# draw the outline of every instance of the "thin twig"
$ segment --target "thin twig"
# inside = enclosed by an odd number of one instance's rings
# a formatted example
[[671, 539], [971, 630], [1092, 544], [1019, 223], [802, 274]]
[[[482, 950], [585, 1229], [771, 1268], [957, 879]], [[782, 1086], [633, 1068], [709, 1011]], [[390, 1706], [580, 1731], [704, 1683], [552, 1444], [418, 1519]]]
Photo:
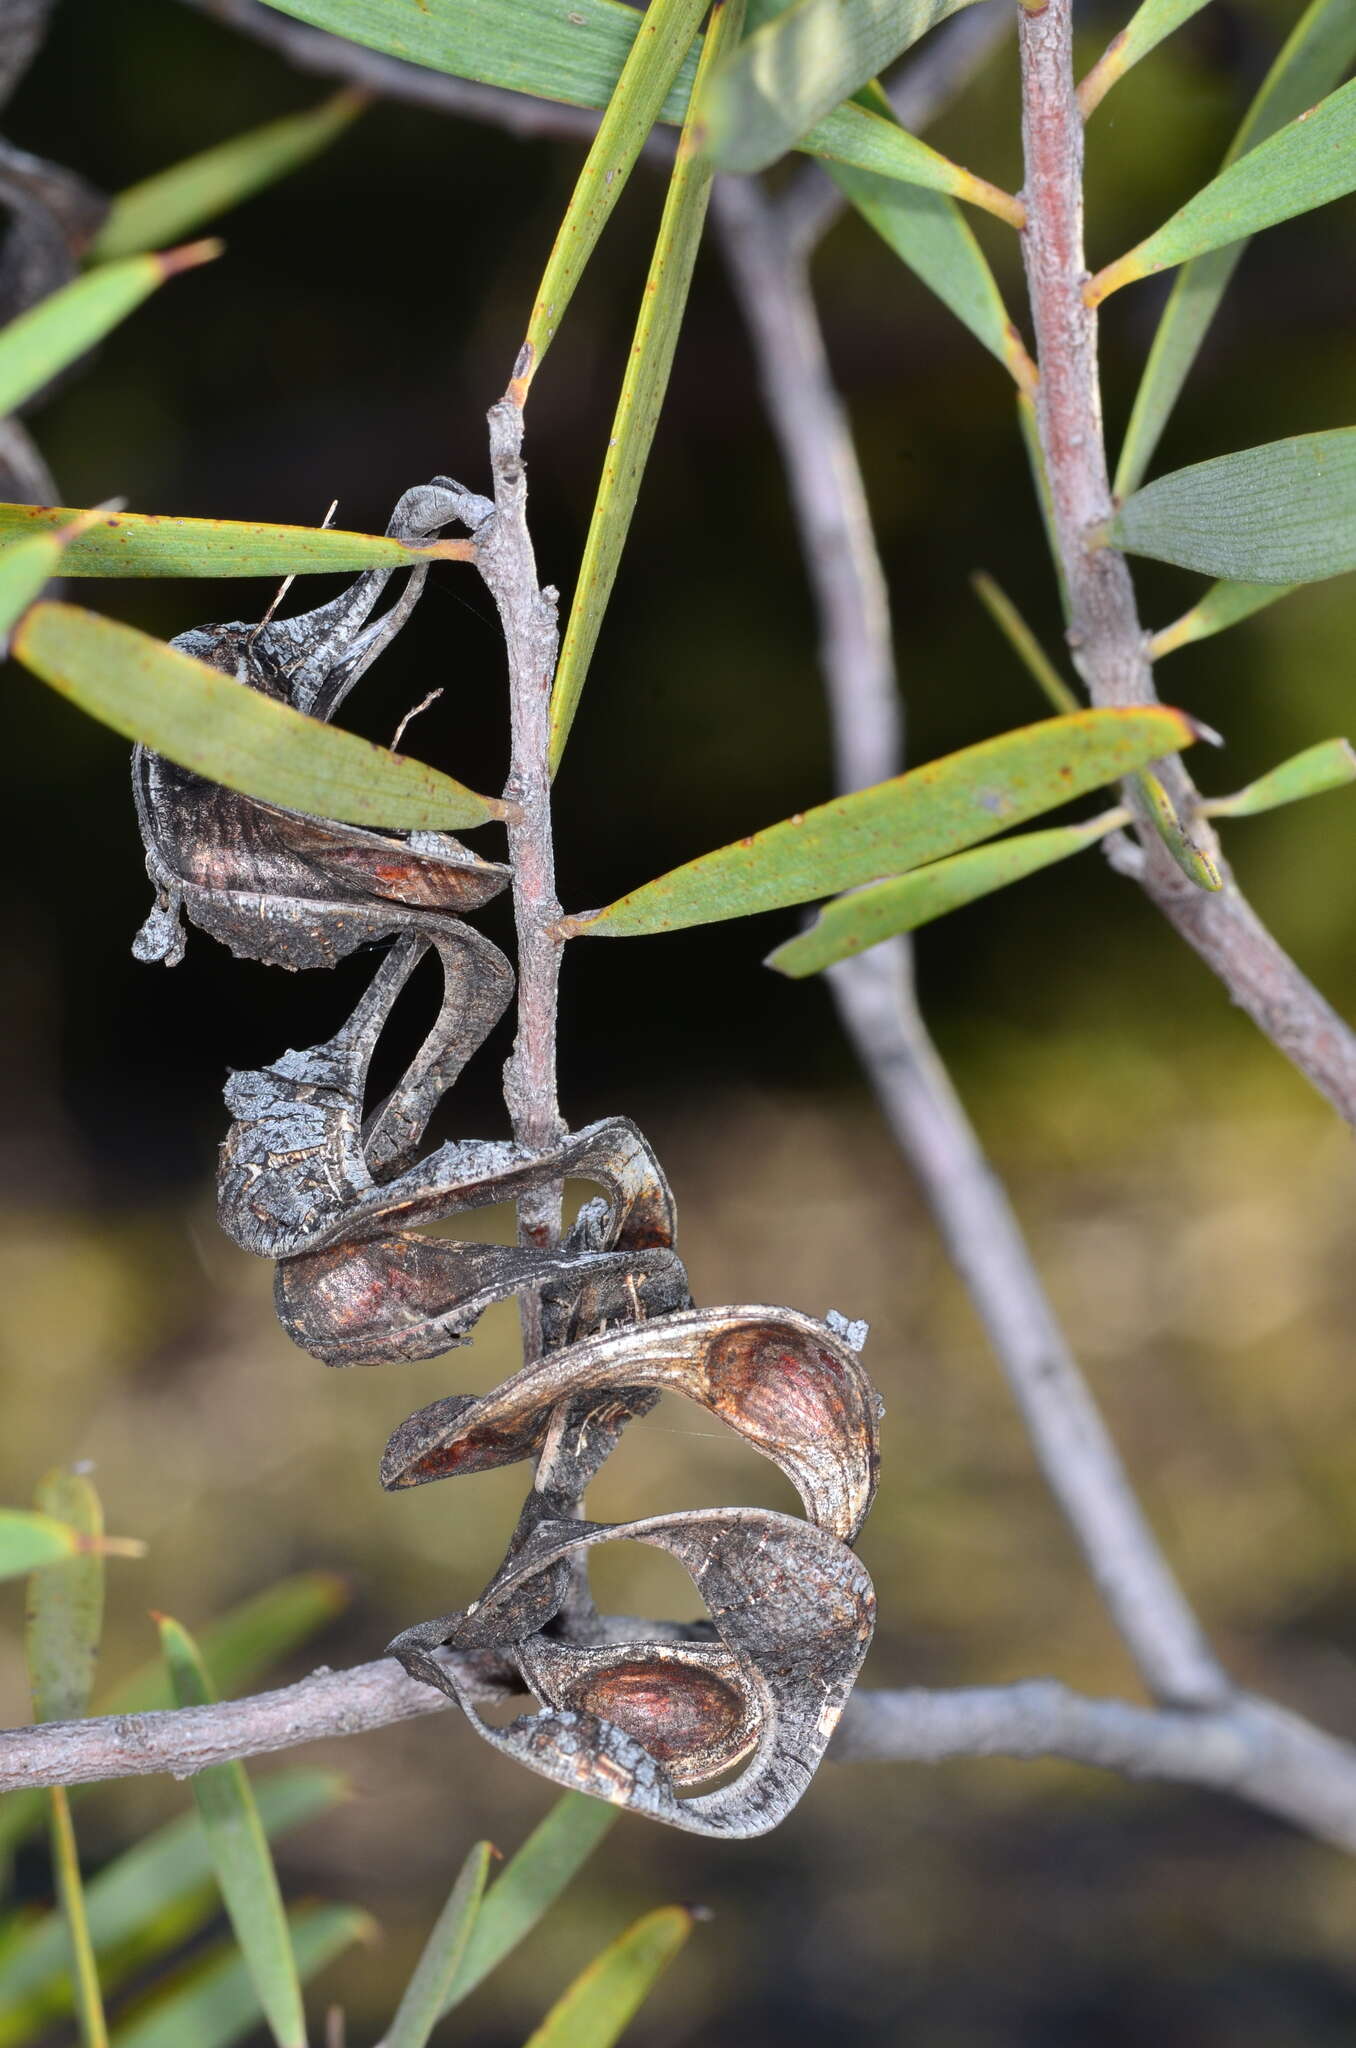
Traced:
[[[908, 950], [898, 941], [841, 964], [828, 976], [840, 1013], [903, 1151], [918, 1177], [1024, 1415], [1044, 1475], [1064, 1510], [1111, 1614], [1154, 1695], [1186, 1705], [1214, 1702], [1228, 1686], [1153, 1536], [1037, 1276], [1014, 1215], [935, 1051], [913, 996]], [[737, 294], [753, 337], [766, 402], [783, 457], [819, 617], [839, 789], [851, 790], [888, 778], [901, 768], [901, 727], [886, 595], [850, 429], [832, 381], [805, 268], [761, 192], [726, 180], [717, 191], [718, 216]]]
[[[1149, 1779], [1163, 1779], [1232, 1794], [1345, 1849], [1356, 1849], [1356, 1751], [1268, 1702], [1241, 1694], [1216, 1711], [1150, 1709], [1078, 1695], [1053, 1681], [1039, 1680], [998, 1688], [859, 1691], [849, 1703], [830, 1752], [832, 1760], [934, 1763], [961, 1757], [1056, 1758]], [[336, 1672], [321, 1672], [284, 1688], [236, 1701], [0, 1731], [0, 1792], [164, 1774], [184, 1779], [211, 1765], [375, 1730], [451, 1708], [447, 1695], [410, 1677], [390, 1658]], [[503, 1686], [477, 1680], [472, 1663], [462, 1662], [466, 1677], [485, 1702], [504, 1699]]]
[[[1082, 171], [1083, 127], [1074, 89], [1071, 59], [1071, 0], [1050, 0], [1038, 11], [1020, 10], [1027, 218], [1022, 238], [1039, 359], [1038, 419], [1071, 609], [1070, 646], [1094, 704], [1112, 706], [1157, 702], [1148, 648], [1124, 555], [1109, 547], [1089, 547], [1084, 538], [1113, 511], [1103, 440], [1095, 315], [1083, 303]], [[1198, 793], [1179, 760], [1159, 768], [1179, 816], [1214, 859], [1224, 884], [1218, 893], [1201, 890], [1178, 868], [1150, 824], [1140, 833], [1145, 860], [1139, 877], [1146, 892], [1277, 1048], [1322, 1092], [1349, 1124], [1356, 1125], [1356, 1036], [1287, 956], [1244, 899], [1200, 810]], [[1142, 800], [1132, 786], [1126, 800], [1143, 817]]]
[[[526, 476], [522, 458], [523, 416], [520, 404], [507, 395], [490, 410], [490, 451], [495, 494], [495, 516], [476, 531], [478, 567], [497, 605], [506, 645], [511, 721], [511, 767], [505, 795], [517, 808], [508, 833], [518, 957], [517, 1030], [513, 1052], [505, 1068], [504, 1092], [517, 1141], [531, 1152], [548, 1152], [565, 1135], [557, 1098], [556, 1061], [557, 992], [562, 944], [554, 929], [562, 914], [556, 895], [549, 776], [549, 701], [558, 648], [557, 592], [538, 585], [534, 552], [526, 518]], [[550, 1190], [519, 1203], [520, 1239], [528, 1245], [554, 1244], [559, 1228], [560, 1190]], [[525, 1348], [529, 1360], [540, 1351], [540, 1305], [533, 1293], [522, 1296]]]

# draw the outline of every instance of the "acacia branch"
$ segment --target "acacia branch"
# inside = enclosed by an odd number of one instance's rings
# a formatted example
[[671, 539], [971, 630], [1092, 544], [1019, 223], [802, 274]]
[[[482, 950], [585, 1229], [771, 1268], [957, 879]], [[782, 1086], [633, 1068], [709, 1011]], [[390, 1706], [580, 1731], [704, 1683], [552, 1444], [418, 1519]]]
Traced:
[[[1151, 1709], [1081, 1696], [1052, 1681], [1035, 1680], [999, 1688], [859, 1691], [848, 1704], [830, 1752], [831, 1760], [936, 1763], [959, 1757], [1050, 1758], [1223, 1792], [1282, 1817], [1339, 1847], [1356, 1851], [1356, 1752], [1268, 1702], [1242, 1694], [1215, 1711]], [[387, 1658], [338, 1672], [323, 1671], [283, 1688], [236, 1701], [0, 1731], [0, 1792], [164, 1774], [183, 1779], [213, 1765], [375, 1730], [452, 1708], [447, 1695], [408, 1676], [394, 1659]], [[458, 1658], [464, 1680], [484, 1702], [502, 1701], [511, 1690], [473, 1657]]]
[[[935, 1051], [914, 997], [909, 950], [898, 940], [836, 966], [828, 977], [842, 1020], [937, 1222], [1019, 1405], [1044, 1476], [1068, 1520], [1109, 1612], [1154, 1695], [1195, 1705], [1222, 1698], [1228, 1685], [1157, 1544], [1036, 1272], [1013, 1211]], [[819, 619], [838, 788], [847, 791], [887, 779], [902, 767], [901, 726], [886, 592], [851, 432], [832, 380], [804, 262], [770, 205], [753, 185], [721, 180], [716, 207], [735, 288], [753, 340], [765, 399], [783, 459]]]
[[[1027, 219], [1022, 238], [1040, 371], [1037, 413], [1071, 615], [1069, 643], [1094, 705], [1117, 706], [1158, 702], [1148, 650], [1125, 557], [1114, 548], [1088, 546], [1086, 535], [1114, 511], [1102, 427], [1095, 313], [1085, 306], [1082, 204], [1083, 124], [1075, 96], [1071, 56], [1071, 0], [1050, 0], [1037, 11], [1019, 10]], [[1324, 1094], [1348, 1124], [1356, 1126], [1356, 1036], [1266, 930], [1243, 896], [1199, 807], [1199, 795], [1179, 759], [1161, 765], [1162, 778], [1181, 820], [1213, 856], [1223, 882], [1219, 892], [1203, 891], [1181, 871], [1145, 817], [1133, 785], [1125, 795], [1141, 817], [1142, 863], [1135, 872], [1149, 896], [1275, 1046]]]

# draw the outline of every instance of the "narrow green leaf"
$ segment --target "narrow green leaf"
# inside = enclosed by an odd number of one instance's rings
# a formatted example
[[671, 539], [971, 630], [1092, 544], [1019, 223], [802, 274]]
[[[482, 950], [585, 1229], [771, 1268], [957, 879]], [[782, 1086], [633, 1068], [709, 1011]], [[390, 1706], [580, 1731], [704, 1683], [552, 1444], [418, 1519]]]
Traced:
[[101, 510], [76, 515], [65, 525], [6, 544], [0, 539], [0, 643], [4, 640], [21, 614], [40, 594], [46, 583], [59, 572], [66, 548], [105, 513]]
[[384, 2039], [383, 2048], [424, 2048], [444, 2009], [464, 1956], [478, 1914], [493, 1851], [489, 1842], [480, 1842], [470, 1851], [403, 1995], [392, 2026]]
[[1170, 625], [1152, 636], [1149, 649], [1151, 659], [1155, 661], [1181, 647], [1214, 635], [1283, 597], [1299, 586], [1291, 584], [1265, 584], [1223, 581], [1214, 584], [1197, 604]]
[[791, 978], [806, 978], [902, 933], [914, 930], [1085, 849], [1114, 828], [1130, 822], [1127, 810], [1115, 809], [1090, 822], [1018, 835], [926, 865], [899, 877], [838, 898], [825, 907], [810, 926], [769, 953], [764, 964]]
[[[1116, 497], [1127, 497], [1142, 481], [1182, 387], [1247, 243], [1239, 241], [1188, 262], [1178, 275], [1161, 318], [1136, 398], [1116, 472]], [[1356, 0], [1312, 0], [1260, 88], [1223, 162], [1227, 168], [1333, 89], [1356, 58]]]
[[820, 806], [697, 859], [639, 888], [603, 910], [563, 921], [566, 936], [621, 937], [674, 930], [810, 901], [955, 853], [1194, 742], [1198, 730], [1182, 712], [1158, 709], [1085, 711], [1005, 733], [870, 788]]
[[[617, 0], [500, 0], [488, 5], [468, 5], [466, 0], [268, 0], [277, 10], [371, 47], [435, 69], [556, 101], [588, 107], [606, 106], [643, 18], [642, 12]], [[1018, 201], [938, 155], [894, 125], [851, 103], [836, 108], [799, 140], [803, 151], [954, 193], [1020, 226], [1025, 215]], [[696, 45], [661, 110], [661, 119], [676, 124], [684, 120], [695, 75]]]
[[1237, 582], [1292, 585], [1325, 579], [1356, 567], [1356, 428], [1344, 428], [1289, 438], [1202, 462], [1161, 477], [1130, 496], [1107, 527], [1109, 538], [1125, 550]]
[[535, 301], [526, 338], [530, 353], [521, 384], [524, 393], [553, 339], [575, 287], [667, 97], [683, 61], [695, 40], [709, 0], [653, 0], [635, 37], [557, 233]]
[[974, 205], [1017, 228], [1024, 226], [1025, 210], [1019, 199], [931, 148], [890, 118], [850, 101], [824, 118], [800, 146], [817, 157], [946, 194]]
[[59, 533], [68, 526], [76, 529], [61, 567], [63, 575], [104, 577], [231, 576], [279, 576], [304, 573], [340, 573], [372, 568], [409, 568], [420, 562], [467, 559], [474, 553], [471, 543], [452, 539], [411, 546], [396, 539], [333, 529], [139, 514], [97, 509], [91, 512], [0, 503], [0, 542], [37, 533]]
[[52, 1812], [52, 1847], [58, 1894], [70, 1952], [75, 2005], [83, 2048], [107, 2048], [108, 2034], [97, 1970], [88, 1930], [77, 1848], [66, 1791], [58, 1786], [50, 1792]]
[[[105, 1867], [86, 1887], [85, 1901], [90, 1940], [102, 1971], [118, 1951], [135, 1942], [171, 1907], [198, 1893], [211, 1880], [212, 1868], [204, 1832], [195, 1813], [161, 1827]], [[70, 2009], [64, 1930], [57, 1914], [46, 1914], [20, 1931], [0, 1957], [0, 2048], [18, 2048], [46, 2022]], [[345, 1796], [346, 1782], [338, 1772], [293, 1768], [261, 1778], [256, 1795], [261, 1826], [271, 1839], [335, 1806]], [[154, 1948], [139, 1955], [143, 1964], [160, 1952]], [[216, 1909], [211, 1893], [201, 1917]], [[171, 1928], [176, 1938], [185, 1931], [180, 1921]]]
[[1055, 711], [1060, 714], [1073, 714], [1081, 709], [1077, 695], [1055, 667], [1032, 630], [1009, 597], [988, 572], [976, 571], [970, 577], [971, 584], [984, 607]]
[[532, 2035], [525, 2048], [611, 2048], [648, 1995], [656, 1980], [677, 1954], [692, 1931], [694, 1916], [689, 1907], [671, 1906], [646, 1914], [610, 1945], [575, 1980]]
[[204, 242], [154, 255], [139, 256], [101, 267], [73, 281], [9, 323], [0, 336], [0, 417], [11, 412], [116, 326], [171, 276], [213, 259], [221, 250], [216, 242]]
[[1356, 83], [1353, 79], [1219, 173], [1159, 229], [1092, 279], [1084, 294], [1089, 305], [1097, 305], [1121, 286], [1226, 245], [1356, 190]]
[[1205, 5], [1207, 0], [1144, 0], [1125, 28], [1117, 34], [1081, 82], [1077, 94], [1080, 109], [1085, 121], [1111, 88], [1130, 69]]
[[[607, 104], [641, 23], [636, 10], [613, 0], [489, 0], [489, 4], [467, 4], [467, 0], [267, 0], [276, 10], [370, 47], [432, 69], [559, 102], [594, 108]], [[666, 121], [682, 122], [695, 72], [695, 59], [688, 60], [663, 109]]]
[[[336, 1574], [316, 1571], [293, 1575], [245, 1601], [203, 1630], [199, 1647], [218, 1695], [246, 1690], [273, 1665], [342, 1612], [350, 1597], [347, 1583]], [[100, 1702], [101, 1713], [124, 1714], [166, 1708], [174, 1702], [162, 1659], [157, 1658], [132, 1673]], [[0, 1802], [0, 1857], [43, 1826], [47, 1802], [41, 1789], [10, 1792]]]
[[[603, 466], [555, 680], [551, 706], [551, 768], [557, 770], [582, 692], [619, 563], [664, 399], [707, 208], [712, 174], [709, 160], [699, 152], [694, 124], [687, 124], [682, 131]], [[722, 0], [712, 15], [698, 79], [739, 36], [744, 0]]]
[[620, 1810], [600, 1800], [569, 1792], [560, 1798], [510, 1861], [485, 1896], [462, 1961], [443, 2007], [445, 2013], [461, 2002], [526, 1938], [564, 1891], [613, 1826]]
[[116, 259], [158, 248], [240, 203], [316, 156], [349, 127], [368, 102], [366, 95], [349, 87], [304, 113], [277, 120], [209, 149], [143, 181], [116, 196], [91, 251], [96, 260]]
[[970, 0], [791, 0], [791, 4], [750, 34], [715, 71], [700, 98], [713, 155], [722, 168], [748, 173], [762, 170], [791, 149], [823, 117], [855, 93], [941, 21]]
[[344, 822], [399, 828], [455, 828], [476, 825], [503, 814], [503, 804], [477, 795], [438, 771], [296, 711], [132, 627], [65, 604], [45, 602], [32, 606], [13, 637], [12, 651], [29, 669], [89, 714], [201, 775], [261, 800]]
[[[274, 1865], [244, 1766], [234, 1763], [207, 1768], [192, 1779], [192, 1788], [222, 1896], [251, 1979], [278, 2048], [306, 2048], [306, 2028], [299, 1978]], [[213, 1696], [200, 1655], [188, 1632], [167, 1616], [158, 1617], [162, 1645], [177, 1706], [209, 1704]]]
[[[230, 1946], [222, 1943], [183, 1974], [166, 1990], [160, 1990], [137, 2014], [118, 2027], [113, 2036], [113, 2048], [228, 2048], [251, 2033], [260, 2023], [260, 2004], [242, 1957]], [[331, 1904], [303, 1906], [288, 1917], [288, 1930], [300, 1973], [307, 1981], [354, 1942], [373, 1939], [377, 1928], [369, 1915], [355, 1907]]]
[[104, 1599], [104, 1560], [95, 1547], [104, 1534], [102, 1508], [96, 1489], [85, 1474], [57, 1468], [41, 1480], [36, 1495], [37, 1509], [76, 1529], [89, 1547], [68, 1558], [35, 1570], [30, 1581], [26, 1633], [26, 1651], [35, 1721], [75, 1720], [87, 1713], [102, 1626]]
[[1218, 892], [1222, 886], [1222, 879], [1210, 851], [1198, 843], [1187, 820], [1180, 816], [1166, 788], [1157, 776], [1146, 770], [1134, 778], [1153, 826], [1176, 863], [1192, 882], [1207, 892]]
[[1240, 817], [1252, 816], [1303, 799], [1356, 783], [1356, 752], [1346, 739], [1334, 739], [1309, 747], [1232, 796], [1207, 800], [1202, 807], [1209, 816]]
[[83, 1546], [78, 1530], [48, 1515], [0, 1507], [0, 1578], [11, 1578], [71, 1557]]

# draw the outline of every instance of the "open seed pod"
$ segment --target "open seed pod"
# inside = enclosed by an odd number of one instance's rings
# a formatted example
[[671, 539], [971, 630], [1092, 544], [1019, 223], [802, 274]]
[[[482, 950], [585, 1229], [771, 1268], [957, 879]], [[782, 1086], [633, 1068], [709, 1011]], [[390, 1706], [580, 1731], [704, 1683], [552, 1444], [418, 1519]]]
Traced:
[[[544, 1522], [475, 1608], [473, 1633], [483, 1641], [493, 1635], [495, 1610], [503, 1609], [510, 1634], [515, 1600], [564, 1559], [600, 1542], [630, 1538], [666, 1550], [685, 1565], [708, 1608], [720, 1642], [578, 1645], [537, 1634], [514, 1644], [513, 1655], [544, 1710], [498, 1730], [481, 1719], [453, 1660], [434, 1660], [431, 1623], [397, 1638], [391, 1647], [409, 1671], [454, 1696], [490, 1744], [561, 1785], [594, 1794], [691, 1832], [724, 1837], [756, 1836], [778, 1824], [797, 1803], [823, 1755], [870, 1644], [875, 1600], [866, 1571], [846, 1545], [810, 1524], [772, 1512], [745, 1508], [703, 1510], [614, 1525]], [[741, 1775], [713, 1790], [682, 1799], [681, 1790], [745, 1761]]]
[[[333, 1366], [433, 1358], [460, 1343], [489, 1304], [530, 1290], [540, 1305], [541, 1354], [490, 1395], [435, 1400], [395, 1431], [382, 1464], [382, 1483], [394, 1490], [531, 1458], [535, 1476], [501, 1570], [472, 1607], [406, 1631], [392, 1647], [412, 1673], [457, 1698], [486, 1741], [549, 1777], [709, 1836], [754, 1835], [776, 1824], [799, 1798], [820, 1760], [871, 1639], [871, 1582], [850, 1549], [875, 1491], [879, 1405], [858, 1355], [865, 1328], [762, 1305], [695, 1310], [675, 1244], [675, 1204], [653, 1149], [626, 1118], [605, 1118], [536, 1153], [508, 1141], [457, 1140], [420, 1152], [431, 1114], [504, 1011], [514, 986], [507, 960], [461, 918], [503, 887], [508, 873], [443, 834], [370, 832], [257, 803], [138, 749], [133, 778], [157, 905], [136, 941], [139, 957], [175, 962], [183, 952], [181, 913], [239, 954], [289, 968], [329, 966], [374, 940], [390, 947], [344, 1026], [325, 1042], [231, 1077], [218, 1187], [220, 1222], [241, 1247], [274, 1260], [278, 1315], [299, 1346]], [[809, 1520], [744, 1507], [659, 1516], [610, 1528], [582, 1520], [584, 1492], [626, 1430], [668, 1390], [696, 1401], [779, 1466], [797, 1489]], [[177, 643], [249, 684], [326, 719], [406, 618], [426, 575], [415, 568], [397, 604], [369, 624], [385, 574], [361, 576], [333, 603], [291, 620], [208, 628]], [[587, 1558], [595, 1544], [623, 1538], [661, 1547], [687, 1567], [711, 1621], [653, 1624], [597, 1614], [588, 1589]], [[533, 1195], [576, 1178], [599, 1189], [557, 1246], [476, 1244], [421, 1233], [459, 1214]], [[442, 1005], [423, 1043], [385, 1102], [365, 1111], [370, 1063], [402, 987], [430, 947], [443, 967]], [[411, 539], [459, 516], [485, 535], [491, 508], [443, 480], [403, 497], [388, 530]], [[474, 1710], [487, 1688], [533, 1693], [542, 1711], [499, 1731]]]

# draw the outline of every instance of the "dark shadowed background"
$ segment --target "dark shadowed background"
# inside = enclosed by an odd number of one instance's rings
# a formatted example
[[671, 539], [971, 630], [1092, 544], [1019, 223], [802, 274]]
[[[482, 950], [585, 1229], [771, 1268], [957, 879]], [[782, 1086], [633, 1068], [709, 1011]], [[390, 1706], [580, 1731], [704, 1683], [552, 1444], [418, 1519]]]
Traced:
[[[113, 1573], [110, 1676], [149, 1653], [151, 1606], [199, 1625], [245, 1594], [307, 1564], [346, 1574], [353, 1602], [309, 1663], [372, 1657], [399, 1626], [472, 1598], [503, 1553], [522, 1473], [386, 1498], [374, 1473], [389, 1428], [439, 1392], [489, 1387], [514, 1367], [515, 1317], [495, 1311], [472, 1353], [417, 1368], [327, 1376], [275, 1329], [268, 1272], [215, 1235], [210, 1188], [225, 1072], [329, 1035], [370, 966], [292, 981], [196, 937], [174, 973], [135, 965], [128, 944], [149, 904], [121, 740], [6, 669], [4, 1210], [0, 1225], [0, 1497], [21, 1502], [51, 1462], [93, 1458], [113, 1528], [149, 1539], [148, 1559]], [[926, 1005], [1171, 1552], [1234, 1670], [1349, 1734], [1356, 1722], [1356, 1436], [1348, 1141], [1139, 897], [1092, 853], [921, 935]], [[733, 1848], [676, 1837], [627, 1817], [529, 1949], [448, 2028], [448, 2038], [508, 2048], [598, 1944], [645, 1905], [692, 1898], [715, 1908], [633, 2032], [637, 2044], [926, 2044], [926, 2048], [1261, 2048], [1349, 2041], [1356, 2012], [1356, 1869], [1250, 1811], [1056, 1767], [828, 1768], [782, 1831]], [[675, 1184], [697, 1300], [771, 1300], [871, 1317], [870, 1361], [888, 1408], [884, 1488], [862, 1546], [883, 1603], [870, 1681], [958, 1684], [1051, 1672], [1098, 1691], [1135, 1685], [1040, 1484], [979, 1333], [839, 1038], [825, 992], [760, 967], [790, 914], [662, 939], [577, 947], [567, 961], [561, 1059], [567, 1115], [633, 1114], [657, 1142]], [[504, 383], [581, 150], [378, 105], [323, 159], [225, 220], [225, 260], [170, 283], [31, 422], [67, 504], [316, 523], [336, 496], [341, 524], [379, 530], [401, 490], [442, 470], [484, 487], [483, 411]], [[562, 897], [578, 910], [830, 792], [813, 619], [744, 337], [713, 246], [705, 252], [625, 563], [557, 789]], [[857, 220], [841, 222], [816, 270], [880, 528], [915, 761], [1041, 715], [1043, 704], [969, 593], [972, 568], [996, 573], [1057, 652], [1058, 613], [1004, 375]], [[373, 2041], [463, 1851], [482, 1832], [511, 1849], [554, 1796], [447, 1717], [335, 1747], [354, 1800], [283, 1849], [288, 1886], [368, 1904], [386, 1935], [330, 1974], [359, 2048]], [[312, 104], [326, 89], [170, 0], [65, 0], [6, 132], [111, 191], [271, 116]], [[1351, 200], [1257, 240], [1166, 438], [1159, 468], [1356, 418]], [[1219, 0], [1120, 86], [1089, 128], [1090, 256], [1101, 264], [1157, 223], [1211, 172], [1298, 7]], [[1162, 690], [1226, 735], [1199, 778], [1221, 792], [1348, 725], [1356, 599], [1351, 579], [1315, 586], [1163, 667]], [[538, 562], [569, 598], [661, 193], [639, 172], [533, 391], [528, 447]], [[351, 706], [353, 724], [382, 740], [430, 686], [445, 695], [411, 730], [411, 749], [480, 788], [497, 787], [506, 759], [500, 640], [474, 574], [449, 567]], [[1340, 1006], [1356, 1005], [1356, 798], [1333, 796], [1232, 828], [1227, 848], [1265, 917]], [[775, 1474], [691, 1409], [665, 1409], [634, 1430], [596, 1502], [600, 1515], [782, 1500]], [[1019, 183], [1014, 51], [1003, 50], [932, 138], [1009, 188]], [[260, 616], [264, 585], [84, 584], [74, 594], [166, 636], [207, 619]], [[1105, 316], [1108, 426], [1120, 433], [1165, 286], [1137, 284]], [[149, 1779], [90, 1800], [81, 1836], [93, 1861], [186, 1795]], [[498, 1134], [501, 1032], [445, 1107], [439, 1133]], [[691, 1604], [676, 1567], [607, 1558], [605, 1600], [664, 1613]], [[26, 1717], [18, 1598], [0, 1616], [0, 1712]], [[1136, 578], [1155, 627], [1191, 603], [1197, 581], [1147, 564]], [[1021, 304], [1014, 238], [979, 219], [1010, 304]], [[1089, 60], [1122, 17], [1086, 9]]]

